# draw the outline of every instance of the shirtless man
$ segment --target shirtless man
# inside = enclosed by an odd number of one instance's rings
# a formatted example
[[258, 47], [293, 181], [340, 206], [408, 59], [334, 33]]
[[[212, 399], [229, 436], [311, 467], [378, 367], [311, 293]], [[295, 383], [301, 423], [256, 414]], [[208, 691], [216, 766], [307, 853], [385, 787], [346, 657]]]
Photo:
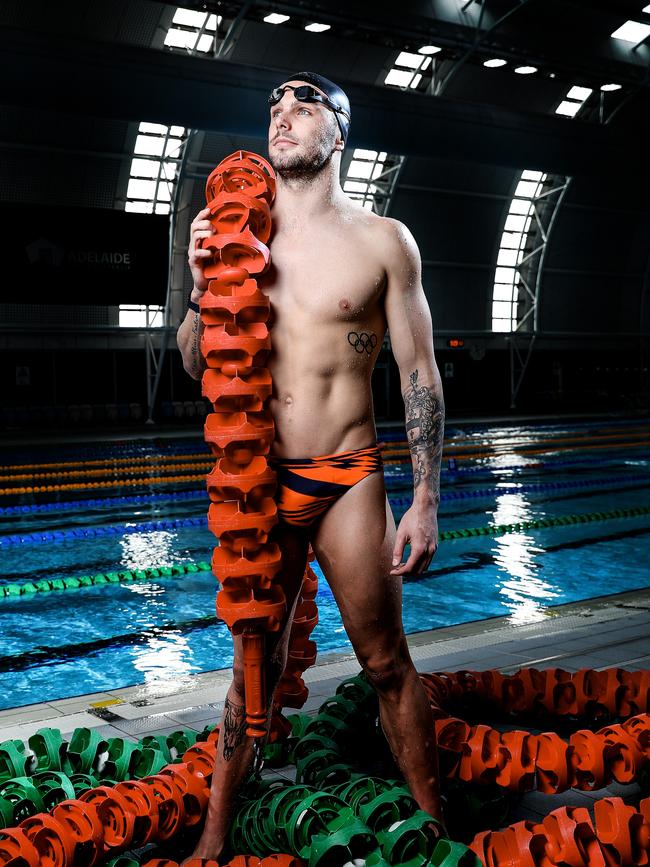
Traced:
[[[268, 404], [276, 424], [269, 463], [277, 472], [279, 521], [270, 535], [283, 549], [282, 585], [287, 599], [287, 616], [279, 631], [268, 636], [266, 656], [269, 715], [273, 693], [286, 663], [289, 633], [310, 543], [333, 593], [356, 656], [378, 693], [381, 723], [393, 755], [421, 809], [442, 821], [434, 722], [428, 700], [409, 653], [402, 622], [402, 575], [422, 573], [429, 565], [438, 545], [437, 515], [444, 418], [443, 388], [434, 356], [431, 315], [422, 286], [420, 254], [411, 233], [401, 222], [371, 213], [344, 194], [339, 181], [341, 156], [349, 126], [349, 103], [343, 91], [325, 77], [302, 72], [285, 81], [270, 97], [269, 159], [277, 175], [277, 194], [272, 208], [271, 267], [257, 282], [270, 299], [271, 352], [267, 365], [275, 388]], [[253, 738], [246, 736], [241, 641], [235, 636], [233, 678], [225, 703], [206, 823], [193, 857], [216, 858], [221, 852], [231, 818], [234, 797], [254, 762]], [[386, 494], [373, 414], [371, 376], [387, 327], [400, 374], [414, 482], [414, 500], [397, 529]], [[202, 268], [210, 253], [195, 246], [212, 232], [206, 208], [192, 222], [188, 258], [194, 281], [190, 300], [195, 306], [207, 287]], [[200, 352], [201, 323], [198, 313], [190, 309], [177, 334], [186, 370], [194, 379], [200, 379], [204, 365]], [[406, 542], [412, 547], [408, 561], [402, 562]], [[332, 470], [327, 482], [321, 480], [323, 466]]]

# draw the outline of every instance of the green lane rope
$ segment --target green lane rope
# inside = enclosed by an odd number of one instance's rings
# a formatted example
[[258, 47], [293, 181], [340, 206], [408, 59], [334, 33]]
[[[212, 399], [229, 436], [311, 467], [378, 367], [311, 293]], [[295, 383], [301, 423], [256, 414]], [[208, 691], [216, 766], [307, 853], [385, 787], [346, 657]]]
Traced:
[[75, 577], [67, 577], [55, 579], [43, 579], [33, 582], [13, 582], [0, 586], [0, 598], [14, 598], [20, 596], [32, 596], [37, 593], [42, 593], [57, 590], [75, 589], [81, 587], [99, 586], [107, 584], [132, 583], [136, 581], [145, 581], [178, 576], [190, 573], [211, 572], [211, 563], [202, 561], [197, 563], [183, 563], [166, 566], [135, 570], [128, 570]]
[[[163, 567], [104, 573], [88, 576], [53, 579], [44, 579], [34, 582], [13, 582], [0, 586], [0, 598], [13, 598], [57, 590], [158, 579], [198, 572], [211, 572], [211, 565], [207, 562], [176, 564]], [[647, 516], [650, 512], [650, 504], [636, 507], [619, 508], [612, 510], [535, 519], [507, 524], [491, 525], [440, 532], [439, 542], [482, 536], [493, 537], [526, 530], [547, 528]]]
[[573, 514], [561, 516], [530, 520], [508, 524], [493, 525], [459, 530], [445, 531], [441, 533], [439, 539], [442, 541], [479, 536], [498, 536], [513, 532], [518, 532], [524, 530], [564, 526], [610, 520], [620, 518], [630, 518], [644, 516], [650, 514], [650, 505], [622, 508], [612, 510], [580, 514]]

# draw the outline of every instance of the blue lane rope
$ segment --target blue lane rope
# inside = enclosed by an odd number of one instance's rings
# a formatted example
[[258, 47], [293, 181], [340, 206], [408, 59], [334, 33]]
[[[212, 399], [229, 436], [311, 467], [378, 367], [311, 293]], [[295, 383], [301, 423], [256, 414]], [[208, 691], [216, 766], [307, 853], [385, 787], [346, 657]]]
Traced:
[[[149, 503], [202, 499], [207, 497], [204, 489], [184, 491], [136, 495], [83, 500], [12, 506], [0, 508], [0, 517], [27, 514], [90, 508], [113, 507], [118, 504], [123, 505], [145, 505]], [[577, 480], [565, 482], [527, 483], [516, 485], [486, 488], [475, 491], [443, 491], [440, 499], [448, 501], [494, 495], [505, 492], [538, 492], [557, 489], [590, 487], [608, 484], [629, 484], [644, 480], [645, 476], [631, 476], [622, 480], [620, 475], [588, 480]], [[388, 476], [388, 481], [397, 481], [412, 482], [412, 473], [401, 473]]]
[[185, 491], [147, 494], [72, 501], [55, 502], [42, 504], [19, 505], [0, 508], [0, 516], [9, 516], [23, 514], [70, 510], [82, 508], [90, 508], [113, 507], [117, 504], [132, 505], [144, 505], [151, 502], [162, 502], [176, 500], [205, 499], [207, 495], [204, 489]]
[[[196, 517], [147, 521], [135, 524], [113, 525], [77, 528], [69, 530], [42, 531], [0, 536], [0, 547], [63, 541], [69, 539], [80, 539], [124, 535], [163, 530], [172, 530], [207, 526], [207, 517]], [[598, 479], [502, 486], [465, 491], [446, 491], [441, 493], [441, 501], [453, 501], [488, 497], [506, 493], [530, 493], [595, 487], [615, 483], [621, 486], [620, 475]], [[399, 508], [408, 507], [412, 504], [412, 495], [403, 497], [388, 497], [391, 507]], [[205, 491], [190, 491], [192, 498], [206, 498]], [[626, 484], [639, 481], [642, 477], [629, 477], [622, 482]], [[126, 497], [119, 500], [121, 502], [138, 500], [143, 498]], [[69, 505], [78, 507], [82, 506], [84, 502], [80, 501]], [[115, 504], [116, 500], [94, 501]]]
[[149, 521], [133, 525], [110, 525], [102, 527], [91, 527], [20, 534], [12, 534], [0, 538], [0, 548], [13, 545], [34, 544], [39, 544], [64, 541], [70, 539], [82, 539], [135, 534], [154, 531], [182, 529], [192, 527], [207, 527], [207, 517], [202, 517], [169, 520]]

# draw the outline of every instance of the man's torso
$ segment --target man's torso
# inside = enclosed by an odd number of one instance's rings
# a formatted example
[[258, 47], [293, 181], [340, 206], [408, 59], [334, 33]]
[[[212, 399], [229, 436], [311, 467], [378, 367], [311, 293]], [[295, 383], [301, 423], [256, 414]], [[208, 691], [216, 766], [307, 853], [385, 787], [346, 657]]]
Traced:
[[257, 281], [271, 302], [270, 328], [272, 349], [267, 365], [273, 378], [273, 393], [269, 405], [277, 427], [271, 453], [285, 457], [308, 457], [363, 447], [372, 443], [376, 435], [372, 405], [371, 376], [386, 330], [384, 299], [386, 273], [381, 244], [383, 219], [350, 202], [350, 206], [317, 224], [294, 226], [279, 230], [270, 238], [271, 268]]

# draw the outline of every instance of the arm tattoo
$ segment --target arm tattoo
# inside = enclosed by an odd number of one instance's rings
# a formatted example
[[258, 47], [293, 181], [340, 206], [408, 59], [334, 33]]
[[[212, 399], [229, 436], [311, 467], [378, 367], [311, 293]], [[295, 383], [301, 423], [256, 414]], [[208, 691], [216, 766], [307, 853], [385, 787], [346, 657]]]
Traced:
[[200, 369], [200, 351], [199, 347], [200, 335], [200, 314], [195, 312], [192, 324], [191, 352], [192, 354], [192, 369], [194, 373], [198, 373]]
[[223, 738], [223, 755], [225, 761], [229, 761], [237, 748], [243, 741], [246, 727], [246, 715], [244, 705], [238, 705], [231, 702], [227, 696], [225, 702], [225, 711], [223, 725], [223, 729], [221, 735]]
[[435, 500], [439, 502], [440, 468], [442, 454], [445, 411], [443, 395], [432, 387], [418, 384], [419, 371], [416, 369], [409, 374], [410, 384], [403, 394], [406, 413], [406, 431], [413, 464], [414, 492], [421, 486], [425, 486], [421, 492], [427, 491], [432, 494]]

